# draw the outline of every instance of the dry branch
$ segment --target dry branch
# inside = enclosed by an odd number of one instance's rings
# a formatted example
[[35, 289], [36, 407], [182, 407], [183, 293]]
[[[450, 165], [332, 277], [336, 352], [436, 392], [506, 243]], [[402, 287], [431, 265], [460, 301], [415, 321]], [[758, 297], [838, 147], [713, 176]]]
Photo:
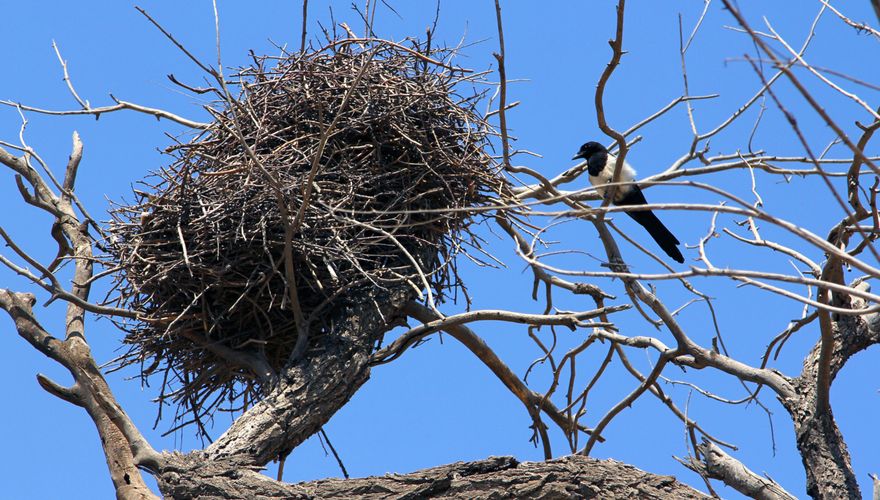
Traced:
[[750, 470], [739, 461], [725, 452], [719, 447], [705, 439], [698, 447], [699, 452], [702, 456], [702, 460], [691, 458], [685, 461], [681, 461], [685, 466], [706, 477], [719, 480], [748, 497], [760, 500], [795, 500], [796, 498], [771, 479], [763, 477]]

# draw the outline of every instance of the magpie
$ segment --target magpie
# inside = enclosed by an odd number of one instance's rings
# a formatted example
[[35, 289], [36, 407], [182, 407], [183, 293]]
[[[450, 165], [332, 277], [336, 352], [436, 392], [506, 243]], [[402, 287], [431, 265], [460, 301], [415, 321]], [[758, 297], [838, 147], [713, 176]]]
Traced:
[[[600, 196], [605, 197], [605, 184], [611, 183], [616, 163], [616, 157], [608, 152], [604, 146], [596, 142], [591, 142], [584, 143], [572, 160], [583, 159], [587, 161], [590, 182], [596, 189]], [[684, 258], [677, 246], [680, 242], [662, 223], [650, 209], [629, 209], [625, 212], [646, 229], [653, 238], [669, 257], [680, 263], [684, 263]], [[635, 184], [624, 184], [618, 186], [612, 203], [619, 206], [636, 206], [648, 204], [639, 186]], [[628, 163], [624, 162], [619, 180], [624, 183], [633, 182], [635, 178], [636, 172]]]

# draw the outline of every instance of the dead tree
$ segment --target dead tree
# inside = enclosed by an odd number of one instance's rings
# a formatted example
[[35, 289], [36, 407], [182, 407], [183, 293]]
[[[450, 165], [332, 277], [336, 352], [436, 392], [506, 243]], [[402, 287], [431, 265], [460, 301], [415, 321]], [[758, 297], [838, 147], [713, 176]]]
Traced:
[[[650, 474], [621, 463], [588, 458], [614, 418], [641, 397], [656, 397], [680, 421], [690, 442], [689, 456], [679, 461], [702, 476], [711, 494], [713, 479], [754, 498], [793, 498], [778, 484], [753, 472], [734, 456], [733, 448], [666, 394], [665, 383], [686, 384], [704, 397], [735, 403], [692, 382], [671, 380], [671, 373], [713, 371], [741, 382], [747, 402], [772, 394], [789, 414], [806, 473], [806, 489], [813, 498], [861, 498], [843, 435], [834, 419], [829, 396], [832, 381], [852, 356], [880, 342], [880, 296], [871, 292], [870, 281], [880, 277], [875, 240], [880, 233], [877, 205], [879, 158], [867, 154], [880, 111], [805, 59], [816, 23], [799, 49], [792, 46], [771, 24], [755, 29], [735, 4], [721, 0], [737, 30], [754, 42], [758, 55], [743, 58], [755, 71], [756, 93], [720, 124], [701, 132], [692, 107], [717, 96], [689, 93], [686, 54], [711, 4], [708, 0], [688, 39], [680, 26], [683, 94], [623, 131], [606, 119], [606, 91], [625, 53], [626, 1], [618, 0], [609, 61], [593, 94], [598, 123], [616, 157], [615, 180], [641, 132], [685, 106], [693, 136], [683, 155], [663, 171], [638, 182], [644, 188], [669, 184], [712, 195], [718, 202], [650, 205], [654, 209], [710, 214], [710, 226], [693, 248], [691, 266], [677, 271], [618, 228], [611, 216], [630, 208], [609, 203], [620, 184], [612, 182], [600, 197], [594, 188], [570, 189], [588, 175], [586, 162], [552, 176], [519, 163], [508, 133], [509, 102], [501, 5], [496, 0], [499, 82], [494, 96], [460, 93], [483, 75], [455, 66], [429, 39], [394, 42], [365, 36], [328, 37], [320, 47], [302, 49], [278, 58], [254, 58], [253, 65], [230, 73], [198, 60], [145, 12], [141, 12], [206, 73], [214, 87], [188, 90], [214, 95], [209, 124], [125, 101], [98, 108], [81, 99], [64, 73], [79, 109], [57, 112], [5, 101], [23, 113], [98, 115], [131, 109], [198, 130], [194, 140], [171, 147], [172, 163], [148, 179], [133, 204], [114, 207], [110, 225], [95, 220], [77, 196], [75, 183], [84, 148], [77, 134], [66, 168], [53, 168], [25, 143], [0, 146], [0, 163], [10, 169], [24, 203], [53, 217], [51, 236], [59, 250], [51, 263], [40, 262], [0, 228], [7, 249], [0, 262], [67, 306], [64, 332], [48, 332], [37, 318], [35, 294], [3, 288], [0, 301], [22, 339], [70, 372], [75, 383], [66, 387], [39, 375], [42, 389], [87, 411], [98, 431], [118, 498], [153, 498], [141, 474], [153, 474], [163, 495], [175, 498], [452, 498], [701, 498], [706, 496], [672, 478]], [[527, 464], [506, 457], [445, 465], [405, 475], [286, 484], [259, 473], [268, 462], [286, 455], [323, 426], [369, 378], [371, 367], [396, 360], [423, 339], [442, 330], [472, 352], [523, 405], [547, 461]], [[162, 399], [178, 406], [177, 418], [198, 428], [222, 402], [241, 412], [224, 434], [200, 451], [185, 453], [155, 451], [118, 403], [88, 347], [85, 317], [90, 314], [111, 318], [124, 332], [128, 349], [116, 366], [141, 365], [144, 377], [164, 372]], [[711, 309], [712, 299], [690, 281], [696, 277], [729, 280], [803, 304], [803, 315], [772, 338], [759, 364], [731, 356], [718, 329], [710, 345], [700, 344], [678, 318], [679, 312], [649, 282], [673, 281]], [[450, 316], [439, 310], [446, 295], [461, 284], [454, 259], [469, 251], [492, 256], [469, 227], [478, 218], [505, 234], [534, 277], [533, 297], [543, 305], [543, 313], [478, 309]], [[712, 182], [712, 174], [739, 169], [754, 175], [819, 177], [827, 188], [828, 203], [845, 215], [820, 236], [764, 209], [758, 189], [753, 203]], [[708, 142], [722, 135], [761, 99], [773, 104], [799, 139], [805, 154], [793, 158], [751, 148], [714, 152]], [[543, 391], [532, 389], [472, 328], [484, 320], [524, 324], [541, 357], [527, 370], [548, 368], [552, 384]], [[798, 264], [794, 274], [714, 265], [712, 241], [723, 234], [739, 244], [785, 255]], [[555, 257], [575, 251], [550, 242], [558, 221], [574, 221], [596, 234], [602, 250], [598, 265], [573, 267]], [[611, 363], [620, 363], [637, 386], [599, 418], [586, 417], [587, 400]], [[814, 79], [861, 108], [866, 117], [852, 126], [837, 123], [803, 80]], [[803, 98], [835, 136], [831, 146], [818, 148], [802, 133], [786, 102]], [[817, 337], [800, 373], [783, 373], [772, 366], [787, 340], [801, 329]], [[664, 272], [635, 272], [620, 249], [624, 239], [657, 262]], [[625, 310], [672, 336], [633, 335], [617, 325]], [[877, 39], [880, 33], [821, 0], [816, 21], [827, 15]], [[575, 375], [577, 359], [594, 350], [605, 354], [586, 382]], [[90, 294], [93, 282], [108, 277], [115, 281], [110, 301], [96, 301]], [[566, 457], [554, 459], [550, 425], [562, 432]], [[632, 352], [648, 352], [654, 366], [645, 374], [631, 361]], [[421, 323], [386, 343], [385, 334], [409, 319]], [[557, 308], [563, 293], [587, 305], [575, 312]], [[583, 334], [569, 349], [556, 342], [570, 330]], [[787, 235], [783, 242], [764, 238], [762, 226]], [[475, 110], [486, 98], [495, 108], [485, 117]], [[827, 158], [828, 149], [838, 144], [845, 157]], [[733, 217], [743, 223], [737, 228], [720, 227]], [[73, 268], [69, 286], [58, 273]], [[611, 294], [613, 278], [624, 296]], [[497, 138], [499, 156], [488, 153]]]

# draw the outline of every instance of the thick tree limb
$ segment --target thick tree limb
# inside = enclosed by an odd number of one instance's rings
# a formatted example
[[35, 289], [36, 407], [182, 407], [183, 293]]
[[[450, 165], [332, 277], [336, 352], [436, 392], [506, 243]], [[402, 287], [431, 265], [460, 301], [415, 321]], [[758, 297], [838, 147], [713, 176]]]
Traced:
[[116, 402], [107, 384], [94, 362], [87, 344], [81, 337], [75, 336], [62, 341], [52, 336], [42, 328], [33, 316], [31, 308], [35, 300], [33, 295], [0, 290], [0, 307], [7, 312], [14, 321], [19, 334], [39, 351], [67, 368], [76, 382], [72, 389], [64, 389], [42, 377], [40, 381], [42, 386], [57, 396], [83, 407], [92, 418], [100, 435], [112, 481], [116, 489], [118, 498], [132, 499], [153, 498], [152, 494], [144, 482], [138, 469], [140, 465], [154, 467], [158, 466], [159, 456], [143, 438]]
[[[52, 186], [30, 163], [28, 155], [17, 157], [0, 148], [0, 162], [16, 172], [19, 186], [25, 199], [54, 217], [53, 238], [70, 242], [66, 252], [72, 253], [74, 266], [71, 290], [65, 290], [51, 271], [39, 265], [20, 249], [15, 250], [19, 256], [42, 271], [52, 284], [47, 286], [39, 279], [35, 281], [52, 293], [53, 297], [61, 297], [68, 301], [65, 324], [64, 341], [50, 334], [35, 319], [32, 308], [36, 300], [33, 295], [0, 289], [0, 306], [13, 320], [20, 336], [45, 355], [64, 366], [71, 374], [75, 382], [71, 389], [63, 388], [43, 377], [38, 379], [42, 387], [58, 397], [83, 407], [91, 417], [100, 435], [110, 474], [118, 498], [153, 498], [152, 494], [144, 482], [138, 467], [144, 467], [155, 470], [160, 466], [161, 457], [149, 444], [116, 401], [107, 383], [96, 364], [84, 334], [84, 317], [87, 309], [93, 271], [92, 237], [88, 234], [86, 224], [81, 223], [72, 203], [76, 174], [82, 155], [82, 144], [75, 134], [73, 148], [62, 186], [48, 173]], [[61, 190], [60, 195], [53, 192], [52, 184]], [[24, 182], [30, 185], [33, 196], [24, 187]], [[8, 244], [13, 242], [3, 233]]]
[[[823, 342], [819, 342], [805, 359], [802, 374], [793, 381], [796, 396], [780, 399], [793, 418], [797, 442], [807, 474], [807, 491], [814, 498], [862, 498], [846, 444], [830, 410], [817, 415], [814, 410], [819, 389], [820, 361]], [[828, 358], [831, 382], [851, 356], [871, 346], [880, 343], [880, 314], [875, 313], [862, 316], [843, 316], [833, 323], [833, 345]], [[865, 308], [867, 304], [859, 299], [854, 299], [852, 305], [855, 310]], [[871, 288], [864, 282], [855, 286], [866, 291]]]
[[738, 460], [726, 453], [719, 447], [709, 441], [704, 439], [698, 450], [703, 460], [698, 460], [694, 458], [682, 462], [685, 466], [706, 477], [719, 480], [748, 497], [760, 500], [793, 500], [797, 498], [784, 490], [779, 484], [772, 480], [761, 476], [750, 470]]
[[168, 497], [225, 499], [229, 498], [342, 499], [358, 498], [363, 500], [395, 498], [408, 499], [451, 498], [484, 499], [563, 499], [575, 498], [628, 499], [637, 498], [672, 499], [702, 499], [708, 497], [668, 476], [658, 476], [612, 460], [598, 460], [575, 455], [545, 462], [519, 462], [511, 457], [495, 457], [475, 462], [459, 462], [406, 474], [397, 474], [348, 480], [328, 479], [292, 485], [277, 482], [251, 469], [239, 468], [236, 474], [229, 474], [235, 465], [205, 460], [201, 457], [176, 455], [168, 461], [172, 464], [159, 479], [160, 488]]
[[280, 383], [261, 401], [236, 420], [228, 430], [205, 450], [205, 456], [210, 460], [232, 458], [245, 465], [262, 466], [279, 456], [283, 456], [321, 428], [353, 395], [370, 376], [370, 356], [377, 341], [390, 328], [400, 308], [414, 293], [410, 287], [401, 285], [389, 291], [375, 289], [363, 292], [358, 299], [338, 308], [328, 323], [333, 325], [331, 331], [323, 335], [321, 343], [322, 350], [299, 358], [282, 374]]

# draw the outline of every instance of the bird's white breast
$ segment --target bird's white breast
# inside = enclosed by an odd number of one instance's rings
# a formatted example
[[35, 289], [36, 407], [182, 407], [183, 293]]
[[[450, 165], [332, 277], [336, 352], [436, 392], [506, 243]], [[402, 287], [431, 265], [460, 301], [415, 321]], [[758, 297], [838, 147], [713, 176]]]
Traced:
[[[603, 199], [605, 194], [605, 189], [604, 185], [612, 181], [617, 158], [609, 153], [607, 159], [605, 167], [597, 176], [588, 175], [591, 184], [596, 187], [596, 191]], [[625, 160], [624, 162], [620, 177], [620, 182], [629, 182], [634, 180], [636, 175], [635, 169], [629, 165]], [[628, 191], [629, 188], [621, 186], [618, 189], [616, 198], [618, 198]]]

